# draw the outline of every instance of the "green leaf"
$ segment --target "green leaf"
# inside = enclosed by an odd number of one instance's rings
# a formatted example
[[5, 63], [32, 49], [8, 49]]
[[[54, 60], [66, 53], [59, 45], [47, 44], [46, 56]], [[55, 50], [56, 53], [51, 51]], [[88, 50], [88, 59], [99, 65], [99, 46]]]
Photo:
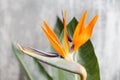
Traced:
[[99, 67], [96, 55], [95, 54], [93, 46], [90, 40], [87, 42], [82, 46], [81, 47], [78, 52], [77, 57], [79, 63], [80, 63], [86, 68], [87, 72], [87, 77], [88, 75], [87, 80], [100, 80], [100, 76]]
[[[58, 16], [57, 15], [56, 25], [55, 23], [54, 31], [56, 34], [58, 36], [60, 35], [64, 27], [62, 22]], [[58, 37], [58, 38], [59, 38], [60, 37]]]
[[71, 36], [72, 37], [76, 26], [78, 23], [75, 17], [69, 22], [69, 24], [67, 26], [67, 31], [70, 37]]
[[13, 43], [12, 48], [18, 60], [25, 72], [28, 79], [29, 80], [53, 80], [45, 70], [44, 67], [40, 64], [38, 60], [27, 55], [20, 52], [22, 51], [18, 50], [17, 46], [14, 44]]

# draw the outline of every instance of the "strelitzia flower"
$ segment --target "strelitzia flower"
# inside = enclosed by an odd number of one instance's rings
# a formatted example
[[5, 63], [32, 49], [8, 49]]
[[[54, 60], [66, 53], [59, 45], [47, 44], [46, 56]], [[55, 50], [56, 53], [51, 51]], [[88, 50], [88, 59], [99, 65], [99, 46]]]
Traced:
[[[61, 43], [60, 42], [60, 41], [56, 35], [52, 30], [49, 25], [48, 25], [46, 21], [43, 21], [45, 26], [45, 27], [43, 26], [41, 27], [44, 32], [49, 40], [53, 47], [59, 55], [63, 57], [65, 59], [70, 59], [69, 52], [70, 54], [70, 52], [72, 48], [72, 53], [75, 53], [76, 50], [89, 40], [92, 34], [93, 29], [98, 17], [98, 15], [97, 15], [90, 21], [88, 25], [85, 25], [86, 15], [87, 15], [87, 11], [85, 11], [76, 27], [76, 28], [73, 35], [73, 39], [71, 39], [67, 33], [66, 20], [66, 12], [65, 10], [63, 16], [64, 32], [64, 45], [63, 47]], [[72, 41], [72, 45], [70, 48], [69, 41]]]
[[[31, 49], [39, 53], [40, 55], [52, 57], [56, 57], [61, 56], [62, 58], [72, 60], [71, 55], [70, 57], [71, 52], [72, 54], [76, 52], [78, 49], [80, 47], [87, 42], [90, 38], [92, 34], [94, 26], [98, 18], [98, 14], [93, 17], [93, 19], [91, 19], [91, 20], [86, 26], [85, 23], [86, 18], [87, 14], [87, 11], [85, 11], [78, 23], [74, 32], [72, 40], [69, 36], [67, 32], [66, 19], [66, 11], [64, 11], [63, 17], [64, 31], [63, 29], [64, 35], [64, 45], [63, 47], [60, 41], [54, 32], [50, 27], [45, 20], [43, 21], [44, 25], [45, 26], [41, 26], [42, 29], [46, 35], [51, 44], [56, 51], [57, 53], [54, 54], [49, 52], [46, 52], [32, 48]], [[20, 48], [23, 52], [28, 52], [24, 50], [25, 49]], [[72, 42], [72, 46], [70, 46], [70, 44], [68, 43]]]
[[[33, 57], [37, 58], [41, 61], [48, 64], [61, 69], [71, 72], [78, 74], [80, 74], [81, 78], [81, 80], [86, 80], [87, 78], [87, 73], [85, 68], [81, 65], [74, 61], [73, 60], [71, 56], [70, 55], [76, 52], [78, 49], [79, 48], [89, 40], [92, 34], [94, 26], [98, 18], [98, 14], [97, 16], [96, 14], [86, 26], [85, 22], [87, 14], [87, 11], [85, 11], [77, 25], [73, 35], [72, 40], [71, 38], [68, 34], [67, 32], [66, 19], [66, 11], [64, 11], [63, 17], [64, 31], [63, 29], [64, 36], [64, 40], [63, 38], [64, 44], [63, 46], [62, 44], [54, 32], [50, 27], [45, 20], [43, 21], [44, 25], [45, 26], [41, 26], [42, 29], [45, 34], [53, 47], [57, 53], [54, 54], [50, 52], [46, 52], [32, 48], [30, 48], [28, 49], [23, 47], [18, 44], [19, 49], [23, 52]], [[61, 58], [49, 58], [52, 57], [59, 57], [60, 56]], [[72, 43], [71, 47], [70, 44], [70, 43]], [[68, 66], [71, 65], [72, 67]], [[61, 59], [62, 57], [64, 59]]]

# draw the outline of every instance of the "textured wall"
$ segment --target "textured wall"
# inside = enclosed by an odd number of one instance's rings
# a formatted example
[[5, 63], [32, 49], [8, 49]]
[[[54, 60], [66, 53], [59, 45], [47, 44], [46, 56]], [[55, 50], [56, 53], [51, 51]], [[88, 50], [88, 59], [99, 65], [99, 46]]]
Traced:
[[84, 11], [84, 10], [88, 10], [89, 14], [88, 12], [87, 23], [97, 12], [99, 15], [99, 19], [94, 30], [93, 36], [92, 37], [92, 41], [95, 48], [96, 54], [98, 58], [100, 66], [101, 76], [101, 80], [120, 80], [120, 56], [119, 52], [120, 48], [120, 0], [0, 0], [0, 80], [20, 80], [21, 78], [21, 72], [17, 61], [11, 49], [11, 43], [14, 41], [18, 42], [22, 44], [34, 47], [43, 50], [49, 50], [48, 47], [48, 42], [44, 36], [40, 28], [40, 25], [42, 25], [42, 19], [44, 19], [53, 27], [55, 23], [56, 18], [56, 14], [62, 17], [61, 13], [63, 9], [67, 9], [67, 22], [69, 22], [73, 17], [74, 15], [78, 20]]

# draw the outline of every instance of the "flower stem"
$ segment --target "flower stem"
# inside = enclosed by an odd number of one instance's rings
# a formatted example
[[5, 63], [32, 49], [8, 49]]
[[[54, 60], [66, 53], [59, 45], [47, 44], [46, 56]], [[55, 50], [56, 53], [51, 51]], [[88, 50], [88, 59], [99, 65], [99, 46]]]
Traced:
[[[80, 72], [80, 77], [81, 79], [79, 80], [86, 80], [87, 78], [87, 73], [85, 68], [80, 64], [79, 63], [80, 68], [79, 66]], [[78, 56], [77, 58], [78, 51], [76, 51], [76, 54], [74, 60], [76, 63], [78, 59], [77, 60]], [[75, 76], [75, 80], [78, 80], [78, 77], [76, 73]]]
[[87, 73], [85, 68], [84, 68], [81, 64], [79, 68], [80, 70], [80, 77], [81, 79], [79, 80], [86, 80], [87, 78]]
[[[77, 62], [77, 55], [78, 51], [76, 51], [76, 54], [74, 58], [74, 61]], [[78, 76], [79, 75], [75, 74], [75, 80], [78, 80]]]

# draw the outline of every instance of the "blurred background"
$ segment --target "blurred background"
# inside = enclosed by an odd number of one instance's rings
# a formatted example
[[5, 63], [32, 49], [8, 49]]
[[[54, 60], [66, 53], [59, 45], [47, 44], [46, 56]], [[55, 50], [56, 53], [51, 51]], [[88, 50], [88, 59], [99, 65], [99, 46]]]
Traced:
[[21, 45], [29, 46], [46, 51], [50, 50], [49, 49], [49, 43], [47, 39], [41, 30], [40, 26], [43, 25], [42, 20], [45, 19], [48, 23], [53, 28], [55, 24], [57, 14], [61, 19], [62, 17], [62, 12], [65, 8], [67, 12], [67, 22], [68, 22], [75, 16], [78, 21], [85, 10], [88, 10], [87, 23], [95, 14], [99, 13], [99, 18], [96, 25], [95, 26], [93, 34], [91, 39], [95, 48], [96, 55], [98, 59], [100, 68], [101, 80], [120, 80], [120, 52], [120, 0], [0, 0], [0, 80], [20, 80], [23, 75], [22, 73], [23, 73], [15, 56], [12, 51], [12, 50], [11, 46], [12, 42], [17, 42], [23, 44]]

